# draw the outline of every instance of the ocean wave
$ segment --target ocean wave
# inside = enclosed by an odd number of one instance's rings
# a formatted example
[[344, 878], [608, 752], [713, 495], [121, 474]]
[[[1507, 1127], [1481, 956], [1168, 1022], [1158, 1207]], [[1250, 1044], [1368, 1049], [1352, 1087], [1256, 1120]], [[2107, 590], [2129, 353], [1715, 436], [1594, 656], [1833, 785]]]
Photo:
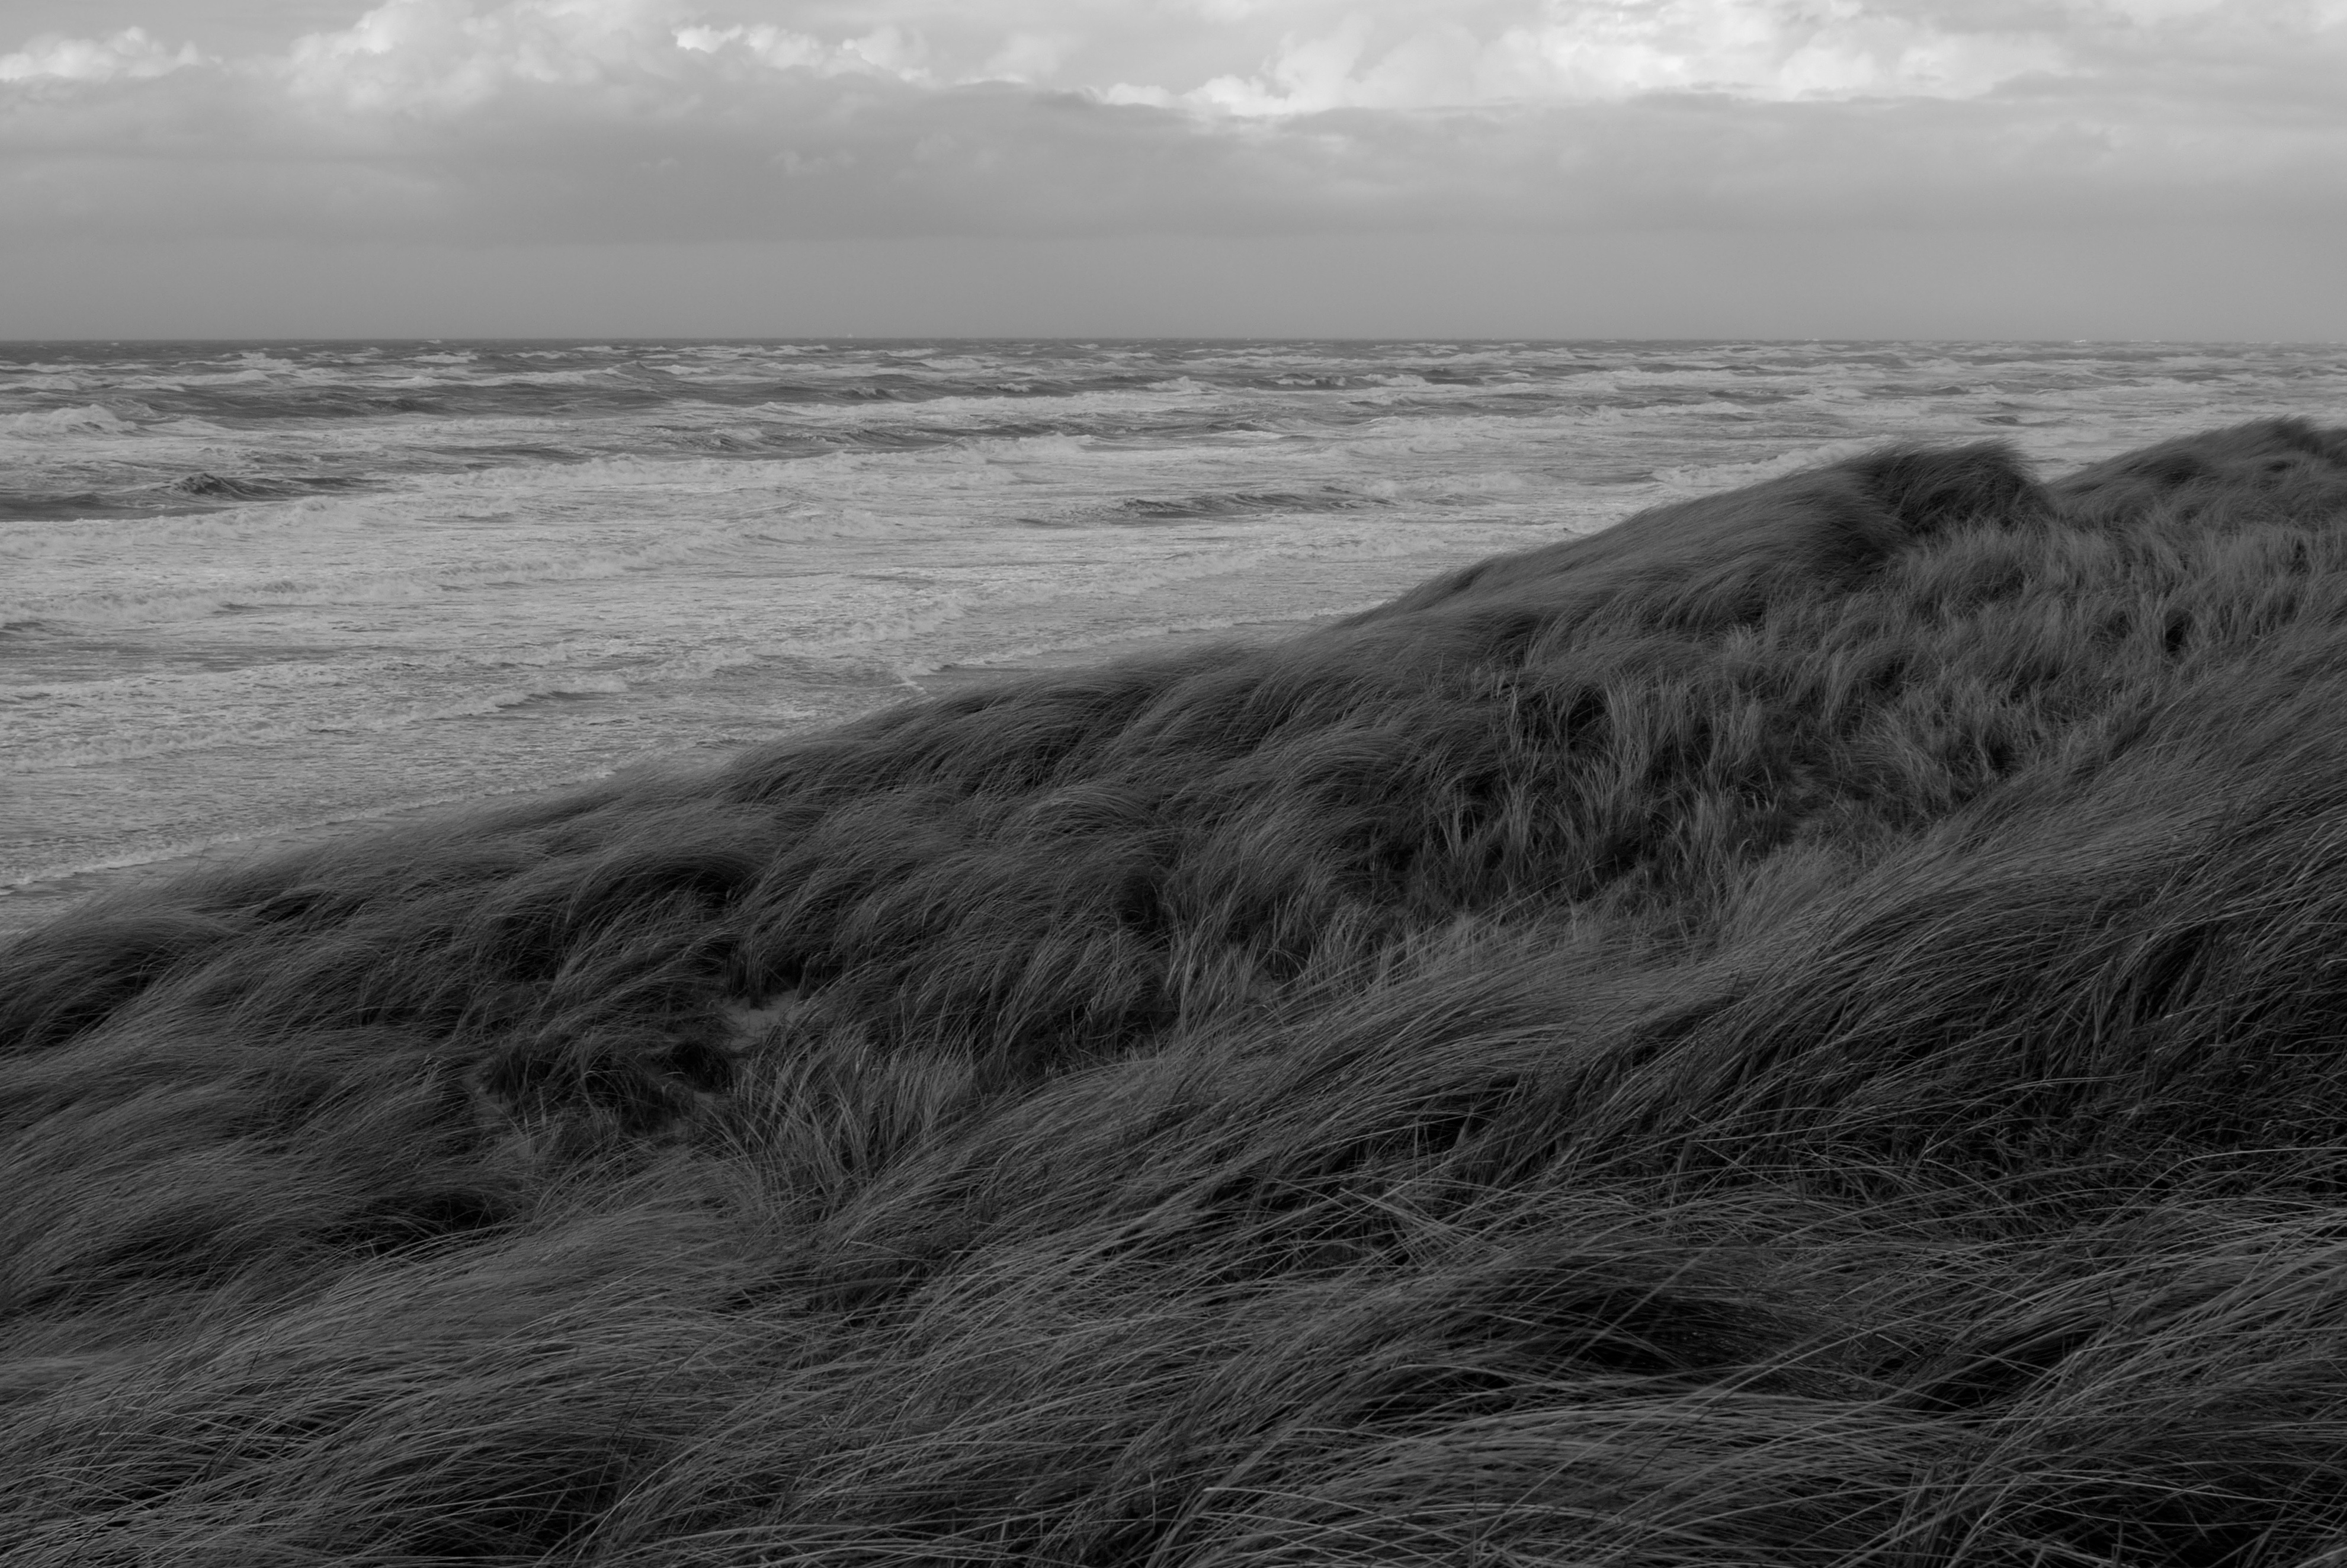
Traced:
[[69, 434], [122, 434], [135, 431], [137, 426], [104, 405], [95, 404], [51, 409], [31, 410], [0, 416], [0, 438], [37, 439]]
[[1860, 455], [1882, 445], [1881, 436], [1833, 440], [1794, 447], [1765, 458], [1714, 464], [1680, 465], [1659, 467], [1653, 471], [1653, 483], [1667, 490], [1693, 493], [1702, 493], [1745, 485]]
[[225, 502], [250, 502], [338, 492], [364, 486], [370, 481], [355, 477], [316, 475], [273, 477], [245, 477], [200, 472], [172, 481], [162, 488], [171, 493]]
[[1348, 511], [1390, 504], [1378, 497], [1328, 485], [1307, 491], [1237, 491], [1210, 492], [1171, 498], [1133, 497], [1114, 503], [1108, 514], [1113, 521], [1148, 522], [1206, 519], [1270, 515]]
[[[56, 562], [69, 568], [108, 561], [129, 576], [167, 579], [173, 574], [162, 569], [175, 548], [288, 536], [298, 519], [282, 507], [261, 513], [250, 507], [216, 510], [79, 518], [70, 528], [58, 528], [49, 518], [0, 525], [0, 560], [33, 565]], [[14, 586], [20, 591], [27, 586], [22, 576]]]
[[156, 582], [129, 579], [100, 587], [60, 586], [46, 593], [0, 596], [0, 620], [38, 619], [90, 629], [183, 621], [251, 610], [385, 605], [444, 598], [448, 594], [611, 579], [652, 568], [708, 559], [759, 537], [753, 529], [734, 528], [675, 538], [650, 538], [631, 548], [583, 548], [559, 541], [508, 548], [466, 558], [353, 566], [317, 560], [297, 562], [289, 575], [282, 563], [253, 562], [246, 580], [223, 580], [218, 569], [190, 581]]
[[20, 490], [10, 493], [0, 493], [0, 524], [28, 522], [50, 523], [97, 518], [145, 508], [127, 507], [112, 498], [94, 491], [52, 492]]
[[507, 687], [446, 701], [421, 703], [391, 712], [368, 714], [343, 721], [320, 720], [306, 726], [313, 733], [384, 732], [421, 724], [484, 717], [536, 704], [620, 695], [632, 690], [630, 681], [616, 675], [579, 674], [556, 678], [543, 684]]

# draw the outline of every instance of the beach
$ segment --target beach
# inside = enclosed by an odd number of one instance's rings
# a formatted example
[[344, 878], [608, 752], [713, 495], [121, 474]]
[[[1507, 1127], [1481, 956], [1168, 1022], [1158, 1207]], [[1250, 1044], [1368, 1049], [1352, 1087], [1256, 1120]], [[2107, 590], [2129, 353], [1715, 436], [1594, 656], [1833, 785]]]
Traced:
[[[553, 786], [528, 787], [496, 795], [415, 803], [379, 809], [364, 815], [219, 839], [182, 853], [28, 879], [0, 888], [0, 939], [44, 924], [96, 897], [136, 896], [138, 888], [162, 886], [195, 871], [227, 871], [257, 865], [283, 854], [493, 806], [515, 805], [534, 799], [550, 803], [570, 789], [607, 774], [598, 774]], [[901, 687], [872, 695], [869, 712], [1040, 672], [1126, 658], [1169, 657], [1203, 645], [1261, 643], [1296, 634], [1330, 619], [1320, 617], [1291, 621], [1241, 623], [1204, 630], [1156, 631], [1119, 643], [1100, 643], [991, 664], [948, 665], [905, 677]], [[712, 759], [686, 764], [655, 757], [634, 764], [638, 769], [688, 771], [718, 766]], [[862, 715], [851, 706], [838, 714], [840, 720]], [[814, 733], [820, 723], [808, 723], [804, 731]], [[778, 728], [772, 740], [792, 733]]]
[[158, 866], [474, 800], [514, 799], [632, 767], [712, 763], [778, 736], [812, 733], [930, 687], [938, 674], [1360, 610], [1479, 557], [1607, 528], [1643, 507], [1727, 489], [1894, 440], [2010, 439], [2044, 477], [2221, 418], [2321, 412], [2347, 386], [2339, 349], [2266, 344], [816, 342], [23, 344], [0, 348], [0, 927], [21, 928], [78, 893]]

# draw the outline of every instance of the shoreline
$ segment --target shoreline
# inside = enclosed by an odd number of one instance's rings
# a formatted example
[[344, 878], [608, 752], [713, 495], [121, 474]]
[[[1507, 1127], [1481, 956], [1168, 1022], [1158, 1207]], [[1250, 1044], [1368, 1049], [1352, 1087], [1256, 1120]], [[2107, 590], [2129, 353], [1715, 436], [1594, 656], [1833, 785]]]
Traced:
[[[155, 859], [73, 872], [60, 876], [0, 886], [0, 941], [10, 940], [110, 893], [144, 884], [166, 882], [198, 869], [231, 867], [264, 859], [285, 851], [427, 820], [436, 815], [463, 813], [493, 803], [511, 804], [550, 798], [631, 767], [660, 762], [650, 756], [614, 769], [552, 784], [391, 806], [364, 815], [220, 840]], [[907, 678], [903, 694], [855, 716], [859, 720], [902, 702], [922, 701], [1022, 673], [1087, 667], [1146, 653], [1172, 652], [1225, 641], [1270, 642], [1342, 618], [1337, 612], [1289, 620], [1250, 621], [1220, 628], [1167, 630], [1085, 646], [1030, 654], [996, 663], [953, 664]], [[779, 731], [778, 737], [820, 732], [821, 723], [802, 731]]]
[[[218, 1539], [236, 1561], [1123, 1564], [1623, 1562], [1846, 1568], [1863, 1563], [2311, 1564], [2342, 1541], [2346, 1105], [2337, 940], [2347, 908], [2347, 428], [2273, 420], [2150, 446], [2046, 486], [2004, 444], [1900, 447], [1636, 515], [1614, 532], [1492, 558], [1297, 639], [1294, 624], [968, 651], [958, 669], [867, 659], [833, 730], [803, 701], [825, 671], [745, 686], [736, 728], [677, 722], [678, 744], [536, 749], [541, 770], [604, 775], [170, 883], [136, 882], [12, 945], [0, 981], [0, 1117], [11, 1131], [0, 1403], [32, 1440], [0, 1449], [17, 1568], [180, 1558]], [[371, 798], [293, 789], [219, 821], [253, 825]]]

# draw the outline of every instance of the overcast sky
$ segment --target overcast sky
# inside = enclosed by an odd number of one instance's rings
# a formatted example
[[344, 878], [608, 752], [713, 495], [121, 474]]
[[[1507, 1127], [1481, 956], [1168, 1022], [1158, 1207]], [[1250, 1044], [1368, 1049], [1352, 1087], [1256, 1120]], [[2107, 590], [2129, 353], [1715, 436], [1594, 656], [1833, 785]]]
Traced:
[[0, 0], [0, 336], [967, 333], [2347, 338], [2347, 0]]

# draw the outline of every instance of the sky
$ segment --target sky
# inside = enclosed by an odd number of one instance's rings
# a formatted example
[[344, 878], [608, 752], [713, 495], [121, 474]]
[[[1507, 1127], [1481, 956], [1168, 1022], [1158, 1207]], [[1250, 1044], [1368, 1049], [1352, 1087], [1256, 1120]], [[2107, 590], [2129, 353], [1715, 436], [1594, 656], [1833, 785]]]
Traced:
[[2347, 0], [0, 0], [0, 337], [931, 334], [2347, 339]]

